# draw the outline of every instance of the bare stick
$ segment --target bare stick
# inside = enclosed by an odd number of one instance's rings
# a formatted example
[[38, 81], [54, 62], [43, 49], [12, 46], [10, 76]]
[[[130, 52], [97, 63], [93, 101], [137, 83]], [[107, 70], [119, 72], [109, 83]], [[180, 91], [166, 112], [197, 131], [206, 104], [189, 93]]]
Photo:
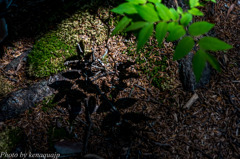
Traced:
[[196, 101], [199, 97], [195, 92], [194, 94], [190, 99], [184, 106], [183, 108], [185, 108], [189, 109], [192, 105], [195, 101], [196, 103]]

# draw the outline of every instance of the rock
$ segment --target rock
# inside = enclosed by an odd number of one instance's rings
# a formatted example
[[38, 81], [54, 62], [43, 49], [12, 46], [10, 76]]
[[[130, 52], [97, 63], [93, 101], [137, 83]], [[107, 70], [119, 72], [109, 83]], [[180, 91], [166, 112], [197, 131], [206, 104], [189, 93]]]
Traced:
[[6, 72], [10, 70], [17, 70], [17, 68], [21, 62], [26, 62], [28, 53], [32, 50], [31, 49], [27, 51], [26, 51], [16, 58], [9, 63], [4, 69]]
[[179, 69], [180, 79], [182, 83], [184, 89], [188, 91], [193, 91], [198, 88], [204, 87], [207, 83], [209, 83], [211, 75], [211, 71], [212, 69], [208, 63], [207, 62], [204, 70], [202, 74], [202, 76], [199, 82], [197, 84], [195, 77], [195, 76], [192, 69], [192, 65], [193, 53], [189, 53], [186, 57], [180, 60], [179, 61]]
[[57, 81], [59, 81], [68, 80], [61, 75], [62, 74], [56, 74], [58, 75], [51, 76], [48, 80], [44, 80], [37, 83], [31, 86], [17, 91], [12, 93], [7, 97], [1, 101], [0, 102], [0, 122], [5, 120], [10, 119], [19, 115], [36, 104], [40, 102], [46, 97], [51, 96], [55, 91], [50, 85]]
[[67, 141], [63, 141], [55, 143], [54, 147], [56, 150], [56, 152], [62, 154], [60, 155], [64, 155], [77, 154], [82, 152], [83, 144], [81, 142]]
[[44, 81], [39, 82], [27, 88], [21, 89], [17, 91], [12, 93], [6, 98], [2, 101], [0, 103], [0, 121], [4, 121], [4, 120], [12, 118], [22, 113], [31, 107], [32, 107], [37, 103], [41, 101], [47, 96], [49, 96], [53, 94], [53, 91], [50, 87], [49, 89], [48, 83], [45, 79]]
[[97, 155], [93, 154], [87, 154], [82, 158], [87, 159], [103, 159], [103, 158]]

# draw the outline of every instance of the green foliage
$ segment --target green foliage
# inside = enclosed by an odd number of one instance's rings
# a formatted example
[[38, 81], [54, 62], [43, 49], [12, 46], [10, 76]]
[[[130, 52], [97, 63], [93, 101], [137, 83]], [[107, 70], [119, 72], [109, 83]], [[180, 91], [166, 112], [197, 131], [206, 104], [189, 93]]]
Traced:
[[51, 109], [55, 107], [56, 104], [53, 102], [54, 96], [49, 96], [51, 97], [47, 97], [42, 101], [41, 106], [42, 104], [42, 109], [45, 113], [46, 112]]
[[[146, 43], [154, 31], [154, 27], [156, 32], [155, 35], [160, 47], [165, 37], [169, 41], [179, 41], [178, 45], [176, 46], [173, 59], [178, 60], [186, 56], [193, 48], [198, 48], [194, 45], [199, 44], [200, 48], [195, 55], [193, 61], [193, 68], [197, 81], [199, 81], [206, 62], [209, 62], [216, 70], [220, 71], [220, 67], [216, 59], [205, 51], [213, 51], [226, 50], [232, 48], [232, 46], [216, 38], [212, 37], [202, 37], [199, 41], [195, 40], [195, 36], [203, 35], [213, 28], [214, 24], [209, 23], [204, 21], [202, 22], [196, 22], [190, 25], [192, 20], [193, 16], [203, 16], [203, 13], [196, 7], [203, 7], [199, 0], [189, 0], [189, 4], [190, 8], [185, 12], [181, 7], [173, 8], [169, 8], [160, 2], [162, 0], [127, 0], [128, 2], [122, 4], [112, 10], [114, 12], [118, 14], [123, 14], [124, 18], [119, 22], [112, 34], [113, 35], [120, 31], [135, 31], [138, 40], [137, 51], [139, 51]], [[206, 1], [217, 2], [214, 0], [204, 0]], [[126, 6], [125, 8], [122, 6]]]
[[192, 49], [194, 46], [194, 41], [191, 37], [187, 36], [188, 37], [185, 37], [180, 41], [176, 47], [174, 55], [173, 60], [178, 60], [182, 58], [188, 54]]
[[63, 64], [65, 59], [75, 54], [76, 54], [76, 52], [74, 48], [66, 44], [61, 40], [59, 38], [56, 34], [55, 32], [52, 32], [47, 34], [36, 42], [33, 49], [29, 55], [28, 58], [29, 70], [29, 74], [30, 76], [39, 77], [44, 77], [56, 73], [65, 69], [65, 67]]
[[18, 128], [8, 128], [0, 132], [0, 148], [1, 152], [5, 152], [10, 153], [15, 146], [17, 146], [22, 139], [23, 135], [23, 132]]
[[189, 31], [190, 35], [195, 36], [201, 35], [206, 33], [214, 27], [214, 24], [212, 24], [207, 22], [201, 21], [203, 22], [196, 22], [190, 25], [189, 27]]
[[159, 22], [156, 27], [156, 37], [160, 47], [162, 43], [164, 38], [165, 37], [168, 30], [167, 23], [165, 22]]
[[227, 44], [224, 42], [216, 38], [212, 37], [202, 37], [204, 38], [200, 39], [198, 43], [201, 49], [206, 50], [215, 51], [224, 50], [231, 49], [232, 47], [231, 45]]

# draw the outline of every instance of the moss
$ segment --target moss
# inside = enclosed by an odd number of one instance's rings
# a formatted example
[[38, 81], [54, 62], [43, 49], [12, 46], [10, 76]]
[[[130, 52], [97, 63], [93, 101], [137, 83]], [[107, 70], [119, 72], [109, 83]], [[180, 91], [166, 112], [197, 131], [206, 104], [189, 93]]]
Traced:
[[10, 153], [13, 149], [15, 147], [20, 143], [23, 136], [23, 133], [20, 128], [12, 128], [10, 129], [6, 129], [0, 133], [0, 148], [1, 152], [5, 152]]
[[10, 91], [11, 93], [11, 91], [14, 87], [13, 86], [7, 79], [0, 75], [0, 91], [1, 89], [0, 93], [0, 97], [2, 97], [9, 93]]
[[43, 100], [41, 106], [42, 104], [42, 109], [45, 113], [46, 112], [56, 106], [55, 102], [54, 104], [53, 102], [54, 96], [49, 96], [51, 97], [48, 97]]
[[30, 76], [39, 77], [45, 77], [63, 70], [67, 67], [64, 66], [64, 60], [69, 57], [75, 54], [76, 54], [76, 52], [74, 48], [66, 44], [56, 36], [56, 31], [52, 31], [52, 32], [45, 35], [35, 43], [33, 50], [31, 52], [28, 57], [29, 70], [29, 74]]
[[89, 8], [85, 7], [83, 11], [83, 9], [78, 11], [69, 18], [62, 21], [57, 27], [56, 31], [51, 31], [38, 40], [35, 44], [32, 51], [29, 56], [28, 60], [29, 68], [29, 75], [35, 77], [44, 77], [49, 76], [58, 72], [62, 71], [67, 68], [64, 65], [64, 61], [69, 57], [77, 54], [76, 49], [77, 43], [84, 39], [85, 49], [86, 53], [91, 52], [91, 48], [95, 45], [100, 45], [106, 41], [107, 35], [107, 28], [100, 19], [89, 13]]

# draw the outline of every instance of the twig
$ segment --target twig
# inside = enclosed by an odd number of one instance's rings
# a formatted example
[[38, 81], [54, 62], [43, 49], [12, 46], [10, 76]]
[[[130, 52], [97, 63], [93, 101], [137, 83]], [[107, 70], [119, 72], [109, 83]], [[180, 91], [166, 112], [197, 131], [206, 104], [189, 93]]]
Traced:
[[91, 66], [95, 68], [105, 70], [105, 68], [104, 67], [100, 67], [92, 64]]
[[85, 109], [86, 107], [85, 112], [86, 116], [86, 120], [88, 124], [88, 125], [85, 132], [85, 137], [84, 142], [83, 153], [86, 154], [87, 152], [88, 140], [90, 136], [90, 132], [93, 124], [92, 123], [91, 117], [89, 113], [89, 109], [88, 100], [87, 98], [85, 101]]
[[114, 72], [110, 72], [108, 73], [104, 73], [101, 75], [93, 79], [92, 81], [94, 81], [98, 79], [107, 75], [114, 74], [116, 73]]
[[66, 66], [70, 65], [69, 64], [81, 62], [78, 60], [70, 60], [72, 61], [67, 61], [63, 64]]
[[141, 90], [145, 91], [145, 88], [142, 87], [136, 84], [133, 85], [135, 86], [141, 89]]
[[134, 87], [133, 87], [130, 92], [129, 97], [130, 98], [132, 94], [133, 90], [134, 92]]
[[185, 108], [189, 109], [192, 105], [195, 101], [196, 103], [196, 101], [199, 97], [195, 92], [194, 94], [190, 99], [184, 106], [183, 108]]
[[106, 58], [105, 57], [108, 53], [108, 48], [106, 48], [105, 51], [104, 56], [103, 54], [102, 59]]

